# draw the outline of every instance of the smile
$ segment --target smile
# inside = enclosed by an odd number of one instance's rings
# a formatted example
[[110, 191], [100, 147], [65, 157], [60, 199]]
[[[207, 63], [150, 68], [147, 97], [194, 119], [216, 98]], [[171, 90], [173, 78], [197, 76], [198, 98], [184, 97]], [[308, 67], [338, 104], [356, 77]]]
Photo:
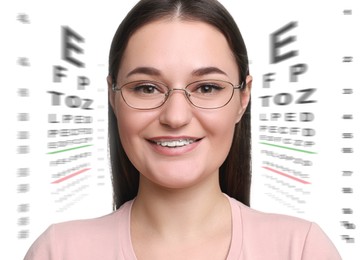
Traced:
[[183, 147], [199, 142], [199, 141], [204, 138], [189, 137], [186, 136], [182, 137], [160, 137], [148, 139], [149, 142], [159, 147], [164, 148], [178, 148]]
[[182, 147], [191, 144], [197, 141], [198, 140], [186, 139], [181, 139], [179, 140], [158, 141], [155, 141], [156, 144], [165, 147], [173, 148]]
[[197, 148], [201, 142], [204, 137], [200, 138], [188, 136], [160, 136], [148, 139], [147, 139], [154, 151], [164, 156], [179, 156], [183, 155], [188, 154]]

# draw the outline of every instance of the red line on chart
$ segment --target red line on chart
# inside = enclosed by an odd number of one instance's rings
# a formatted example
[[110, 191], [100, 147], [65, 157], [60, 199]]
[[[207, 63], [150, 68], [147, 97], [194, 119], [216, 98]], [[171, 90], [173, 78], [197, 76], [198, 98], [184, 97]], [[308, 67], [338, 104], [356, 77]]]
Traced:
[[311, 183], [301, 179], [295, 177], [282, 172], [276, 170], [268, 167], [263, 166], [261, 167], [265, 169], [273, 172], [286, 177], [294, 180], [304, 184], [311, 184]]
[[61, 178], [50, 183], [52, 184], [56, 184], [64, 181], [68, 179], [78, 175], [91, 169], [92, 168], [87, 168], [80, 170], [71, 174]]

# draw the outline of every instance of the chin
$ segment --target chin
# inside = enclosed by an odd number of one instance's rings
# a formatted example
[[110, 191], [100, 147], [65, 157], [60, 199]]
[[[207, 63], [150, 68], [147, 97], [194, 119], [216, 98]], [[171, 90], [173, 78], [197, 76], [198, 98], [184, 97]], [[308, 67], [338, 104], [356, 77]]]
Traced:
[[[145, 176], [150, 181], [155, 184], [161, 188], [168, 189], [184, 189], [191, 188], [210, 180], [213, 174], [214, 173], [207, 174], [202, 171], [196, 171], [195, 169], [181, 170], [176, 167], [172, 172], [168, 171], [164, 172], [159, 170], [156, 175], [150, 176]], [[218, 180], [220, 179], [216, 178], [218, 182]], [[217, 173], [218, 175], [218, 170]]]

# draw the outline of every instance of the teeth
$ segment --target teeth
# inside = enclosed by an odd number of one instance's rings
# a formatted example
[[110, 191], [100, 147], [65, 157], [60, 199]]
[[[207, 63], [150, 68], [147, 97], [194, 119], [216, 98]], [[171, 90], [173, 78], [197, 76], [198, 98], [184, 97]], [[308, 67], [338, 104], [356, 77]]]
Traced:
[[156, 144], [157, 144], [164, 147], [181, 147], [192, 143], [196, 141], [195, 140], [187, 139], [184, 139], [182, 140], [163, 141], [157, 141]]

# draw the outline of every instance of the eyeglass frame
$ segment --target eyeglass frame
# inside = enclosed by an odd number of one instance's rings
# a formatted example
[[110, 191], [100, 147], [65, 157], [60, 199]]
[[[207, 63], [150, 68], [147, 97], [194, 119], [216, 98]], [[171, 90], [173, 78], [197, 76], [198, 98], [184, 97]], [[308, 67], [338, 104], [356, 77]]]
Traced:
[[[183, 91], [189, 103], [193, 106], [197, 108], [209, 110], [222, 108], [229, 104], [229, 103], [232, 99], [234, 94], [234, 90], [238, 89], [240, 90], [244, 90], [245, 86], [245, 80], [240, 84], [239, 85], [235, 85], [232, 83], [228, 81], [215, 79], [208, 79], [204, 80], [199, 80], [189, 83], [184, 87], [186, 88], [171, 88], [166, 84], [165, 83], [153, 80], [140, 80], [132, 81], [125, 83], [120, 87], [117, 87], [117, 84], [114, 82], [111, 87], [113, 92], [120, 91], [121, 96], [128, 107], [138, 110], [151, 110], [159, 108], [163, 106], [167, 101], [172, 91], [179, 90], [179, 91]], [[213, 81], [228, 83], [233, 89], [231, 96], [227, 102], [224, 105], [216, 107], [208, 108], [195, 105], [190, 99], [191, 94], [187, 89], [187, 87], [193, 84], [200, 82], [204, 82]], [[138, 108], [130, 105], [126, 100], [123, 94], [122, 93], [122, 88], [125, 86], [135, 82], [144, 82], [155, 83], [160, 84], [168, 88], [168, 90], [164, 95], [165, 97], [163, 102], [159, 105], [155, 107], [149, 108]]]

